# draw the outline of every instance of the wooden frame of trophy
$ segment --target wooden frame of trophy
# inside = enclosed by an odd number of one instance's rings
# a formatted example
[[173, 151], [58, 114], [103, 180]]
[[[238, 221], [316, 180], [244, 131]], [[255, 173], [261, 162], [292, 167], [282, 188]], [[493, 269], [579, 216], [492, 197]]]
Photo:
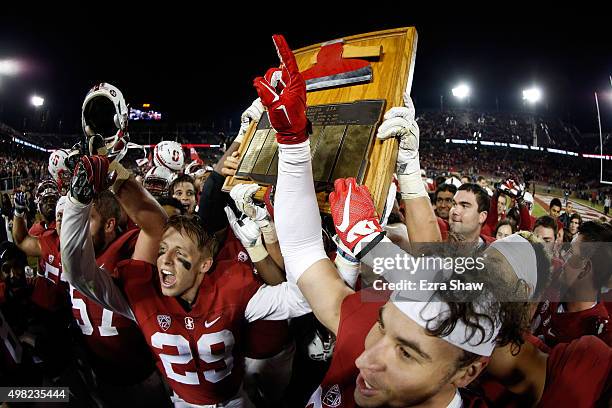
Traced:
[[[333, 180], [342, 177], [355, 177], [358, 183], [368, 186], [378, 212], [382, 213], [394, 172], [398, 148], [398, 140], [392, 139], [381, 141], [376, 139], [375, 134], [385, 112], [393, 106], [403, 106], [403, 94], [411, 90], [418, 36], [414, 26], [355, 35], [294, 50], [295, 57], [307, 84], [307, 115], [313, 125], [313, 131], [310, 137], [313, 160], [313, 173], [320, 211], [330, 214], [328, 199], [329, 192], [333, 190]], [[235, 184], [256, 182], [263, 186], [275, 183], [277, 171], [278, 155], [274, 132], [265, 112], [260, 121], [251, 123], [239, 149], [241, 161], [235, 176], [226, 178], [223, 189], [228, 192]], [[261, 188], [254, 197], [261, 202], [265, 189]]]

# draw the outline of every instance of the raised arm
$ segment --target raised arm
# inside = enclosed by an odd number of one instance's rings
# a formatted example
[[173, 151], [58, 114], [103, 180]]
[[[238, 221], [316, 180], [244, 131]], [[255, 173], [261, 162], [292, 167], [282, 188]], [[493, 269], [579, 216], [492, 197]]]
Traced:
[[141, 230], [138, 237], [132, 259], [141, 260], [153, 264], [157, 261], [159, 245], [167, 219], [167, 215], [161, 206], [143, 186], [118, 163], [114, 162], [110, 164], [110, 170], [117, 169], [118, 176], [113, 187], [117, 199], [129, 218], [137, 224]]
[[262, 241], [262, 235], [261, 230], [257, 222], [249, 217], [245, 216], [237, 218], [230, 206], [225, 206], [226, 215], [233, 232], [243, 245], [247, 251], [251, 260], [255, 266], [260, 277], [269, 285], [277, 285], [285, 281], [285, 274], [269, 255]]
[[260, 263], [256, 265], [258, 271], [266, 283], [270, 285], [275, 285], [285, 281], [284, 265], [274, 224], [266, 208], [256, 205], [253, 200], [253, 196], [261, 187], [257, 184], [238, 184], [233, 187], [230, 194], [237, 208], [243, 215], [241, 219], [237, 219], [233, 211], [229, 206], [225, 208], [230, 225], [236, 236], [240, 238], [252, 259], [258, 259]]
[[85, 156], [78, 165], [73, 178], [70, 192], [65, 206], [60, 237], [60, 246], [62, 259], [63, 275], [69, 283], [85, 295], [99, 303], [104, 307], [114, 311], [134, 320], [134, 315], [121, 291], [107, 271], [97, 267], [94, 250], [89, 228], [89, 220], [92, 200], [94, 194], [104, 189], [106, 185], [106, 167], [108, 163], [105, 158], [96, 156], [90, 158]]
[[25, 216], [26, 206], [26, 196], [24, 192], [17, 192], [14, 199], [15, 203], [15, 209], [13, 221], [12, 232], [13, 239], [16, 245], [29, 256], [41, 256], [41, 247], [38, 238], [29, 235], [28, 233]]
[[404, 94], [404, 107], [392, 107], [384, 116], [384, 121], [378, 129], [377, 138], [383, 140], [393, 137], [399, 138], [399, 146], [396, 171], [400, 188], [400, 192], [405, 205], [407, 230], [413, 251], [420, 250], [415, 244], [442, 241], [436, 217], [424, 184], [421, 178], [421, 170], [419, 156], [419, 141], [420, 133], [415, 117], [415, 110], [410, 95]]
[[[255, 78], [254, 84], [263, 104], [267, 108], [271, 123], [277, 133], [277, 139], [279, 146], [279, 163], [275, 207], [276, 228], [289, 282], [296, 282], [317, 317], [327, 328], [336, 334], [338, 327], [342, 300], [353, 291], [345, 285], [324, 250], [322, 238], [321, 223], [313, 182], [309, 142], [307, 132], [305, 83], [299, 72], [295, 58], [282, 36], [274, 36], [273, 39], [281, 60], [281, 68], [269, 70], [264, 77]], [[283, 81], [275, 81], [280, 76]]]

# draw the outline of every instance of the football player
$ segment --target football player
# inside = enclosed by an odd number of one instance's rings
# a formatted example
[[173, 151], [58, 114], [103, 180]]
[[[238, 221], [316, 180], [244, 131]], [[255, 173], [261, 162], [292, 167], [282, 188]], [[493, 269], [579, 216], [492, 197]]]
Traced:
[[150, 192], [152, 196], [156, 198], [167, 197], [169, 187], [174, 179], [178, 176], [165, 166], [153, 166], [145, 175], [143, 181], [143, 185], [146, 190]]
[[185, 209], [185, 214], [194, 214], [196, 211], [196, 190], [195, 183], [192, 177], [186, 174], [182, 174], [175, 178], [170, 185], [168, 189], [168, 195], [181, 201]]
[[[254, 80], [254, 84], [276, 131], [279, 145], [279, 166], [275, 206], [277, 231], [285, 263], [288, 280], [296, 282], [311, 305], [317, 317], [338, 338], [330, 369], [322, 385], [312, 397], [309, 406], [351, 406], [416, 405], [426, 403], [432, 406], [462, 406], [462, 397], [458, 390], [471, 382], [484, 369], [493, 350], [499, 327], [465, 313], [456, 314], [450, 319], [438, 318], [449, 305], [445, 302], [401, 302], [398, 298], [388, 301], [388, 294], [368, 302], [362, 302], [363, 293], [353, 291], [342, 282], [324, 251], [317, 203], [312, 177], [310, 149], [307, 131], [305, 83], [299, 72], [295, 58], [282, 36], [273, 36], [282, 67]], [[421, 180], [418, 159], [418, 131], [414, 122], [414, 110], [394, 108], [393, 112], [387, 112], [382, 133], [388, 132], [389, 137], [402, 134], [398, 164], [398, 177], [401, 194], [406, 203], [408, 231], [423, 230], [422, 238], [439, 241], [440, 235], [427, 193]], [[359, 258], [384, 238], [367, 189], [356, 185], [353, 180], [336, 180], [336, 192], [330, 198], [332, 210], [341, 220], [336, 226], [340, 239]], [[466, 325], [475, 325], [484, 335], [478, 340], [467, 335]], [[274, 72], [283, 79], [284, 88], [272, 82]], [[483, 307], [482, 300], [472, 303], [473, 311]], [[430, 318], [440, 325], [431, 326], [426, 322]], [[413, 217], [411, 210], [417, 210], [420, 217]]]
[[244, 323], [261, 319], [282, 320], [307, 313], [311, 310], [295, 286], [286, 283], [272, 287], [260, 284], [254, 276], [247, 256], [237, 263], [241, 248], [237, 240], [225, 244], [216, 255], [215, 242], [203, 229], [198, 219], [191, 216], [175, 216], [166, 221], [166, 215], [157, 202], [114, 161], [110, 172], [119, 174], [112, 187], [126, 212], [142, 229], [138, 236], [131, 259], [116, 265], [117, 280], [96, 265], [94, 249], [90, 234], [85, 233], [90, 217], [94, 193], [100, 193], [107, 185], [109, 163], [105, 156], [83, 157], [77, 168], [63, 217], [61, 243], [64, 274], [72, 285], [107, 308], [137, 322], [156, 358], [158, 366], [174, 392], [172, 399], [175, 403], [208, 404], [224, 403], [231, 407], [245, 405], [245, 399], [241, 392], [243, 369], [243, 351], [241, 347]]

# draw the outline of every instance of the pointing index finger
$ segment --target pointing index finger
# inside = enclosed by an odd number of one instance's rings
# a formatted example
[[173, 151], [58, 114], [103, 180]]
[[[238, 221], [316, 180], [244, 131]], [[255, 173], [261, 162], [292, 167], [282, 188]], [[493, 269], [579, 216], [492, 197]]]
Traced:
[[299, 69], [294, 55], [287, 43], [283, 35], [278, 35], [273, 35], [273, 41], [275, 45], [279, 58], [281, 62], [287, 69], [289, 73], [291, 78], [295, 77], [299, 73]]

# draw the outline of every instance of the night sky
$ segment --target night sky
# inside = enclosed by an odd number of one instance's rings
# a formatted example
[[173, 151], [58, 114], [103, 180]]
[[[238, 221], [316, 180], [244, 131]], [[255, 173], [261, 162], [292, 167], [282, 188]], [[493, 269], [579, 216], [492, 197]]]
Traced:
[[[44, 97], [50, 123], [63, 119], [65, 131], [76, 131], [79, 126], [81, 103], [88, 89], [96, 82], [105, 81], [118, 86], [133, 106], [147, 101], [173, 121], [226, 122], [232, 118], [235, 127], [242, 111], [257, 96], [251, 85], [253, 78], [278, 62], [270, 37], [272, 33], [284, 33], [292, 49], [349, 35], [402, 26], [416, 26], [419, 34], [418, 48], [412, 94], [417, 109], [439, 108], [441, 94], [448, 105], [455, 103], [449, 90], [461, 80], [472, 86], [471, 107], [494, 110], [497, 98], [501, 110], [522, 110], [521, 90], [533, 84], [540, 85], [545, 98], [538, 108], [538, 112], [556, 115], [575, 124], [583, 131], [596, 131], [593, 91], [600, 92], [604, 132], [612, 127], [612, 95], [609, 77], [612, 73], [612, 37], [602, 9], [602, 18], [570, 15], [563, 19], [546, 13], [530, 16], [527, 11], [515, 11], [513, 16], [501, 10], [490, 16], [480, 16], [477, 12], [456, 13], [451, 10], [445, 18], [434, 14], [368, 7], [358, 14], [356, 2], [351, 11], [313, 6], [301, 15], [294, 11], [288, 12], [294, 18], [281, 18], [282, 11], [263, 12], [264, 6], [274, 9], [278, 3], [263, 3], [254, 11], [233, 2], [232, 11], [161, 10], [164, 14], [134, 13], [92, 12], [78, 17], [42, 12], [40, 18], [10, 12], [0, 18], [0, 59], [12, 57], [27, 61], [28, 71], [16, 77], [0, 77], [0, 120], [18, 127], [23, 116], [31, 111], [29, 96], [35, 92]], [[143, 2], [143, 9], [158, 7]], [[274, 17], [255, 17], [268, 14]]]

